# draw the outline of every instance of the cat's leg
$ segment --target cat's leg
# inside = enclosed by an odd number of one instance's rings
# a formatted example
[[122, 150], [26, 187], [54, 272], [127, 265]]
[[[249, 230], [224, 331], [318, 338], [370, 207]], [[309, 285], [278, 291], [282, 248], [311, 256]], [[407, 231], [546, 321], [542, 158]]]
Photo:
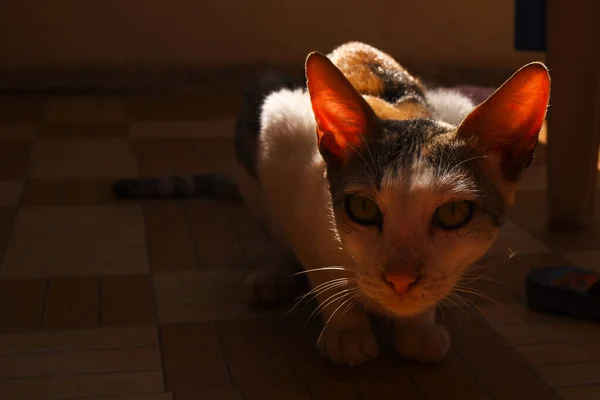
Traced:
[[[369, 361], [377, 357], [379, 350], [377, 341], [372, 332], [370, 322], [366, 311], [361, 305], [353, 304], [356, 299], [352, 297], [355, 293], [351, 288], [343, 286], [339, 289], [331, 290], [319, 293], [317, 300], [324, 326], [317, 344], [321, 354], [337, 365], [343, 365], [356, 366]], [[315, 272], [307, 274], [312, 288], [319, 288], [336, 279], [345, 277], [339, 274]]]
[[447, 353], [450, 345], [450, 338], [448, 330], [443, 326], [435, 323], [435, 307], [432, 307], [424, 313], [409, 317], [397, 319], [394, 323], [395, 333], [395, 346], [398, 353], [407, 358], [426, 363], [432, 363], [441, 361]]

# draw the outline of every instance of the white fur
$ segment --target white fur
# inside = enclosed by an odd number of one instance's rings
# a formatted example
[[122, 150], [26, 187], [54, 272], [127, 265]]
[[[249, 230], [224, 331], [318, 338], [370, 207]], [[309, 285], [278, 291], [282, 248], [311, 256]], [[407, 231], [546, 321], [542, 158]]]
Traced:
[[430, 103], [434, 109], [437, 115], [441, 120], [454, 125], [458, 125], [465, 118], [468, 113], [474, 109], [475, 103], [469, 98], [456, 90], [444, 88], [438, 88], [426, 92], [426, 98]]

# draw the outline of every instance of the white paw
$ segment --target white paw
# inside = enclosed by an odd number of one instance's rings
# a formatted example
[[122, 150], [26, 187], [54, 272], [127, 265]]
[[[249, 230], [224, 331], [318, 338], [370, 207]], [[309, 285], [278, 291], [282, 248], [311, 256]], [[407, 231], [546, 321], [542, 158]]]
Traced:
[[272, 305], [292, 299], [295, 295], [295, 282], [292, 276], [285, 270], [270, 269], [254, 270], [248, 275], [244, 284], [244, 296], [247, 304], [255, 306], [262, 305]]
[[379, 352], [377, 340], [373, 334], [368, 330], [355, 331], [351, 330], [339, 330], [331, 327], [324, 332], [318, 344], [320, 352], [323, 356], [331, 360], [331, 362], [337, 365], [342, 365], [357, 366], [376, 358]]
[[415, 327], [413, 326], [402, 329], [397, 333], [395, 344], [397, 352], [404, 357], [424, 363], [433, 363], [441, 361], [447, 353], [450, 345], [450, 338], [449, 333], [445, 327], [437, 324], [428, 325]]

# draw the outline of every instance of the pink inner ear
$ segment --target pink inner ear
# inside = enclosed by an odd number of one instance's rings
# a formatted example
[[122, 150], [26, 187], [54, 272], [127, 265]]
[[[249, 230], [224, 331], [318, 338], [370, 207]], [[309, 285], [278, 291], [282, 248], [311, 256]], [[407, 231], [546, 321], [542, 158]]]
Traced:
[[538, 134], [544, 121], [548, 104], [550, 91], [550, 81], [548, 71], [541, 63], [532, 63], [520, 69], [483, 103], [477, 107], [464, 119], [459, 128], [459, 135], [464, 137], [471, 136], [476, 136], [484, 147], [490, 149], [505, 145], [513, 145], [519, 147], [530, 147], [535, 146]]
[[[376, 120], [374, 113], [364, 98], [360, 95], [337, 67], [325, 56], [319, 53], [311, 53], [307, 59], [306, 66], [307, 84], [317, 125], [317, 133], [321, 152], [337, 158], [337, 162], [343, 162], [345, 157], [355, 148], [363, 142], [361, 136], [366, 134], [373, 129], [373, 125]], [[325, 139], [329, 134], [333, 137]]]

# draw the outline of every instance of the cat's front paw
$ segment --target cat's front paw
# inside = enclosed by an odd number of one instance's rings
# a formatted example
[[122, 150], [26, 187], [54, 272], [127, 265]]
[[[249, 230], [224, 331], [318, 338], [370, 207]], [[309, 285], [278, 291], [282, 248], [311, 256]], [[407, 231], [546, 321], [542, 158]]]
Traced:
[[437, 324], [426, 325], [405, 327], [397, 332], [395, 342], [395, 346], [398, 353], [403, 356], [410, 359], [425, 363], [433, 363], [441, 361], [447, 353], [450, 345], [450, 338], [448, 330], [444, 326]]
[[372, 360], [377, 357], [379, 350], [377, 340], [370, 330], [347, 330], [331, 328], [325, 331], [319, 341], [318, 346], [321, 354], [333, 363], [337, 365], [342, 365], [357, 366]]

